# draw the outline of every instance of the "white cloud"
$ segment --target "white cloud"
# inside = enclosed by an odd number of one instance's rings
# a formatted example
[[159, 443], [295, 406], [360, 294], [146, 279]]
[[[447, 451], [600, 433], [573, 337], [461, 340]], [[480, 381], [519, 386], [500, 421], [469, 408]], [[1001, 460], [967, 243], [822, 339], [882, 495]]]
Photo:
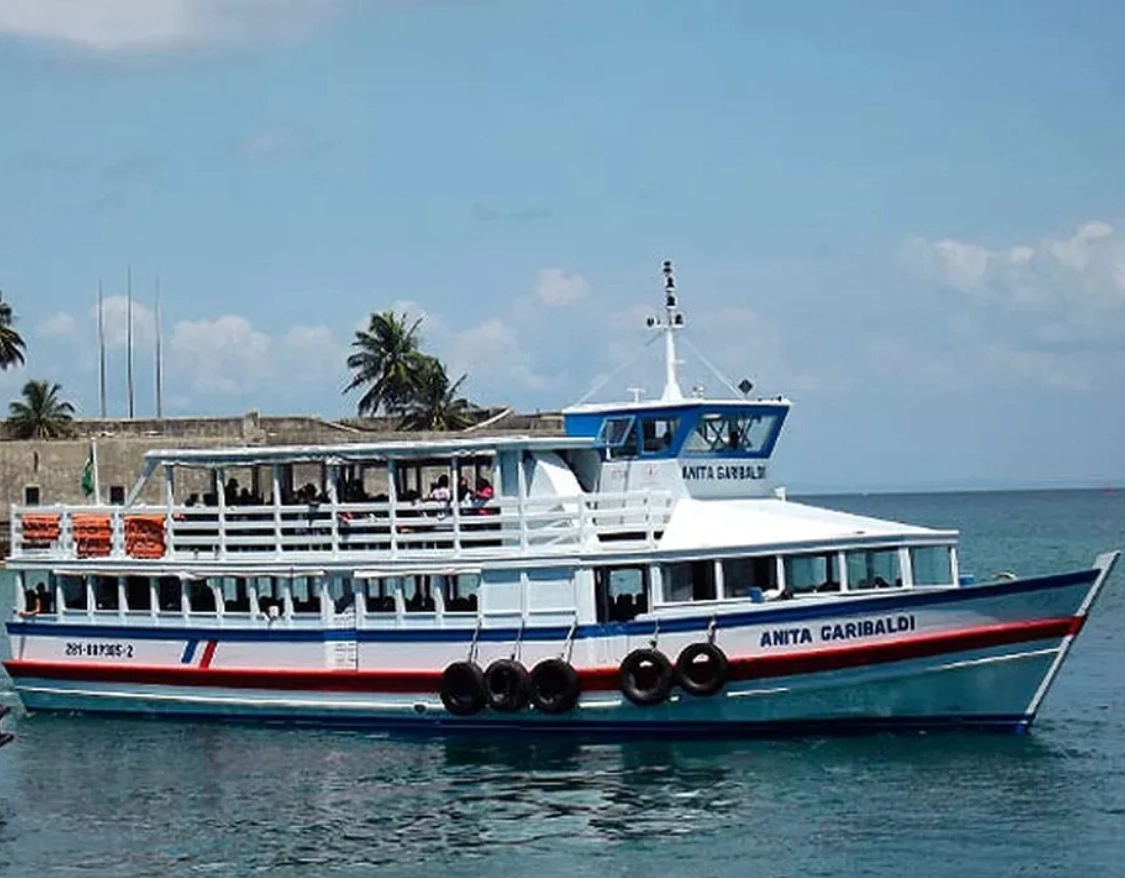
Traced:
[[340, 343], [330, 329], [325, 326], [299, 326], [290, 329], [281, 340], [281, 354], [290, 365], [288, 373], [309, 380], [333, 376], [342, 377], [348, 352], [345, 346]]
[[520, 346], [515, 329], [500, 318], [492, 318], [470, 329], [454, 334], [450, 340], [451, 359], [450, 363], [451, 379], [455, 380], [465, 372], [481, 392], [503, 399], [506, 385], [514, 385], [522, 389], [543, 389], [550, 383], [533, 368], [532, 357]]
[[3, 0], [0, 4], [0, 34], [68, 43], [103, 52], [138, 51], [197, 43], [241, 41], [262, 36], [284, 36], [314, 24], [338, 0]]
[[547, 308], [557, 308], [566, 307], [580, 302], [589, 296], [590, 287], [587, 281], [579, 274], [566, 271], [560, 268], [546, 268], [538, 272], [536, 280], [535, 293], [538, 302]]
[[[1102, 220], [1085, 222], [1067, 234], [1046, 236], [1033, 244], [1021, 244], [1005, 249], [991, 249], [968, 241], [915, 239], [906, 246], [905, 259], [912, 271], [966, 296], [944, 299], [944, 317], [950, 348], [943, 355], [958, 363], [958, 378], [978, 384], [991, 380], [1020, 382], [1048, 389], [1086, 390], [1099, 378], [1108, 380], [1106, 351], [1119, 348], [1118, 340], [1125, 331], [1125, 232]], [[929, 333], [930, 342], [939, 341], [939, 334]]]
[[[257, 385], [273, 374], [272, 352], [275, 345], [269, 336], [255, 329], [246, 318], [238, 316], [224, 316], [213, 320], [181, 321], [174, 326], [169, 347], [172, 369], [184, 377], [194, 393], [234, 394]], [[288, 372], [297, 372], [291, 364]]]
[[78, 327], [77, 320], [67, 312], [59, 312], [40, 323], [37, 328], [39, 334], [45, 337], [64, 338], [74, 335]]
[[[155, 341], [155, 312], [134, 299], [131, 304], [126, 296], [109, 296], [104, 299], [103, 306], [105, 342], [108, 350], [127, 348], [131, 312], [134, 350], [143, 347], [151, 347]], [[97, 305], [91, 309], [92, 318], [97, 321]]]
[[1004, 250], [992, 250], [977, 244], [949, 239], [934, 241], [919, 237], [908, 243], [904, 253], [907, 264], [916, 271], [964, 292], [974, 292], [1017, 307], [1040, 308], [1056, 306], [1083, 307], [1125, 306], [1125, 232], [1103, 221], [1089, 221], [1068, 235], [1047, 237], [1033, 245], [1023, 244]]

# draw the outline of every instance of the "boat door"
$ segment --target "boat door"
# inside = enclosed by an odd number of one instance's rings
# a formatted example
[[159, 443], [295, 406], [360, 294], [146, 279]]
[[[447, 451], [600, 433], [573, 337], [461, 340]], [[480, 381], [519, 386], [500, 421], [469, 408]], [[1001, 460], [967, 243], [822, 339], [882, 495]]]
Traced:
[[350, 574], [342, 573], [326, 577], [323, 598], [330, 622], [325, 644], [327, 667], [332, 670], [358, 670], [357, 630], [361, 618], [357, 610], [356, 584]]

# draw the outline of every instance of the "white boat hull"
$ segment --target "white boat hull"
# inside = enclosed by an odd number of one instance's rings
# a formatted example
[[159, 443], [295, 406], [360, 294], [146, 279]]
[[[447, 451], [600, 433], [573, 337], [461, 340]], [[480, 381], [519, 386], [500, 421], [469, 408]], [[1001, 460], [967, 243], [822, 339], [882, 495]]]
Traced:
[[[823, 599], [783, 602], [709, 615], [692, 614], [586, 628], [500, 629], [257, 628], [151, 627], [75, 624], [43, 620], [8, 623], [15, 657], [5, 664], [27, 709], [62, 711], [394, 728], [522, 728], [617, 732], [643, 728], [739, 734], [890, 728], [988, 727], [1020, 730], [1029, 727], [1117, 556], [1105, 555], [1085, 572], [956, 589], [919, 589], [840, 600]], [[568, 653], [582, 683], [579, 704], [566, 714], [481, 712], [471, 716], [453, 716], [437, 695], [444, 666], [471, 657], [481, 665], [514, 655], [527, 665]], [[697, 698], [676, 688], [663, 704], [641, 707], [624, 698], [617, 684], [617, 666], [628, 651], [653, 643], [673, 660], [686, 645], [707, 639], [708, 629], [730, 660], [731, 679], [718, 695]]]

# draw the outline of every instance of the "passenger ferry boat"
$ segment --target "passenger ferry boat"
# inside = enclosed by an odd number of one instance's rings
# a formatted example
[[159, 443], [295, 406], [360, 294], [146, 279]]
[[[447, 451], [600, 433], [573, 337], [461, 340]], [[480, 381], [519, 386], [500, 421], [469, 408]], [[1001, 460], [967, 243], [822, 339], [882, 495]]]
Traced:
[[125, 505], [13, 508], [10, 568], [15, 571], [15, 605], [8, 626], [13, 655], [4, 663], [27, 709], [392, 727], [751, 733], [945, 727], [1029, 728], [1117, 557], [1101, 554], [1087, 570], [977, 584], [959, 572], [956, 534], [793, 503], [769, 485], [769, 464], [791, 403], [784, 399], [684, 397], [677, 376], [676, 336], [684, 324], [670, 264], [665, 262], [664, 310], [648, 324], [664, 338], [666, 385], [661, 398], [565, 409], [563, 436], [476, 436], [324, 446], [152, 451]]

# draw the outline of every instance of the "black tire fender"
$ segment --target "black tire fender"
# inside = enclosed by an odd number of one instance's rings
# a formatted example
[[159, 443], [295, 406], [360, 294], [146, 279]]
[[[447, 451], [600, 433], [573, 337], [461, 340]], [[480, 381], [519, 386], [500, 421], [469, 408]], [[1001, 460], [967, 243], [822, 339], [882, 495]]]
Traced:
[[632, 651], [622, 661], [619, 670], [619, 682], [622, 693], [632, 702], [639, 706], [649, 706], [661, 703], [669, 696], [674, 680], [674, 672], [670, 662], [664, 654], [653, 648], [640, 648]]
[[530, 675], [530, 698], [535, 709], [545, 714], [555, 715], [566, 713], [573, 709], [577, 703], [581, 689], [578, 674], [570, 664], [558, 658], [547, 658], [535, 665]]
[[440, 692], [441, 700], [447, 711], [456, 716], [468, 716], [478, 713], [486, 704], [483, 673], [477, 664], [466, 661], [452, 662], [442, 673]]
[[491, 708], [499, 712], [509, 713], [518, 711], [527, 705], [531, 689], [531, 678], [526, 668], [519, 662], [513, 659], [497, 659], [490, 664], [483, 674], [483, 684], [486, 701]]
[[721, 691], [729, 679], [730, 667], [725, 653], [717, 646], [711, 643], [699, 642], [690, 644], [680, 652], [675, 665], [675, 676], [677, 684], [686, 692], [696, 696], [711, 696]]

